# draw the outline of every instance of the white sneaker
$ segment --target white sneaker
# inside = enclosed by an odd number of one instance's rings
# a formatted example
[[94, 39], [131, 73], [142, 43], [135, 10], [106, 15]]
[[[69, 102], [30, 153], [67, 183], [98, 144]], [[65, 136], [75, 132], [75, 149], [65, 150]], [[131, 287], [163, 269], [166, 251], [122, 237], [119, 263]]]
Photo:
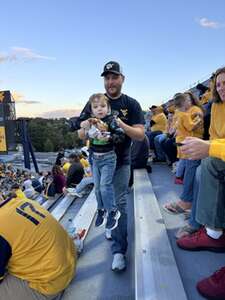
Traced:
[[105, 231], [105, 238], [108, 240], [112, 240], [111, 231], [111, 230], [106, 228]]
[[124, 271], [126, 268], [126, 262], [125, 257], [124, 255], [120, 253], [115, 253], [117, 254], [114, 254], [112, 265], [112, 271], [119, 272]]
[[83, 197], [82, 196], [81, 194], [76, 192], [76, 188], [67, 188], [67, 193], [68, 191], [69, 195], [78, 197], [79, 198]]

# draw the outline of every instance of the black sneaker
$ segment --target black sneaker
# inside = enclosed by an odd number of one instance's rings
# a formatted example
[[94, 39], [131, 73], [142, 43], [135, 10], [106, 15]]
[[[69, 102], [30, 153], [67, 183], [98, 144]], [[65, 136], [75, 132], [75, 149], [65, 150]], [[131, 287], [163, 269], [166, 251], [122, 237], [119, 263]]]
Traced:
[[114, 210], [116, 211], [110, 211], [112, 212], [108, 213], [106, 225], [106, 229], [110, 229], [111, 230], [115, 229], [118, 225], [118, 221], [121, 215], [120, 211], [118, 210]]
[[98, 227], [103, 226], [105, 223], [105, 210], [99, 209], [97, 212], [97, 217], [95, 222], [95, 226]]

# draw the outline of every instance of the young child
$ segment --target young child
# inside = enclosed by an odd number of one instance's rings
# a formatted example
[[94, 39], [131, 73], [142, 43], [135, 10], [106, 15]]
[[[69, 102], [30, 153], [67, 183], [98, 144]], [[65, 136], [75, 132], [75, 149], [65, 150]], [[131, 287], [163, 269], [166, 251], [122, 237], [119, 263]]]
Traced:
[[201, 109], [195, 105], [195, 108], [192, 108], [193, 104], [190, 100], [187, 94], [177, 94], [174, 99], [174, 103], [177, 110], [175, 128], [176, 126], [176, 136], [177, 150], [179, 161], [184, 164], [185, 168], [183, 187], [183, 191], [181, 195], [179, 200], [175, 202], [165, 204], [164, 207], [167, 211], [176, 214], [187, 212], [191, 208], [193, 199], [193, 188], [194, 180], [196, 169], [201, 162], [198, 160], [188, 160], [184, 154], [180, 152], [180, 147], [185, 138], [189, 136], [200, 136], [200, 132], [204, 133], [203, 132], [203, 117]]
[[81, 138], [86, 135], [90, 141], [90, 153], [92, 153], [93, 164], [92, 167], [95, 189], [95, 193], [98, 205], [98, 211], [95, 226], [100, 226], [104, 225], [106, 220], [106, 229], [110, 229], [112, 230], [116, 228], [121, 214], [116, 207], [113, 184], [113, 178], [116, 166], [116, 154], [114, 150], [114, 145], [123, 141], [125, 136], [123, 130], [118, 126], [115, 118], [112, 114], [108, 98], [103, 94], [98, 93], [91, 96], [89, 100], [93, 118], [90, 118], [82, 123], [81, 131], [79, 134]]

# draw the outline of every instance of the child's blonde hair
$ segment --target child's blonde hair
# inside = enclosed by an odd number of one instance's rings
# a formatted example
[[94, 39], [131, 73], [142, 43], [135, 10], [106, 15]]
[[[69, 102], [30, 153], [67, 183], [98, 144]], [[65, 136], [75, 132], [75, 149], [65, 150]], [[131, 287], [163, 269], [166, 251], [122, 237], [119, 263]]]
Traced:
[[110, 107], [109, 102], [109, 100], [107, 96], [102, 93], [96, 93], [92, 95], [91, 95], [89, 99], [89, 103], [91, 104], [95, 102], [95, 101], [100, 102], [106, 102], [107, 106]]

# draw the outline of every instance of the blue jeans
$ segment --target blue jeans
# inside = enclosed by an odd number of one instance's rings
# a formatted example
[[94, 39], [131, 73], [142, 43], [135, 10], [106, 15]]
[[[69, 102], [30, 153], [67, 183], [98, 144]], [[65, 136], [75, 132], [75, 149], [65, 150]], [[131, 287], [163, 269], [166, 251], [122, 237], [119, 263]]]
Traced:
[[184, 161], [183, 159], [185, 166], [185, 170], [183, 184], [183, 191], [180, 197], [181, 200], [187, 202], [193, 202], [194, 194], [194, 182], [196, 170], [199, 165], [200, 165], [201, 161], [202, 160], [191, 160], [185, 159]]
[[91, 176], [87, 176], [89, 177], [83, 177], [83, 178], [80, 183], [76, 186], [76, 191], [77, 193], [81, 193], [87, 186], [94, 183], [93, 177]]
[[157, 135], [154, 139], [154, 143], [155, 147], [156, 156], [159, 160], [164, 161], [166, 160], [165, 154], [161, 146], [161, 144], [167, 137], [167, 135], [165, 134], [161, 134]]
[[198, 229], [201, 227], [201, 224], [198, 223], [196, 219], [196, 211], [197, 201], [199, 193], [200, 180], [201, 174], [201, 165], [199, 165], [196, 170], [194, 182], [193, 189], [193, 198], [191, 210], [191, 213], [189, 221], [189, 226], [190, 224], [193, 228]]
[[94, 152], [92, 157], [93, 159], [93, 167], [92, 167], [95, 190], [95, 193], [98, 205], [98, 209], [104, 209], [108, 211], [109, 212], [116, 209], [115, 198], [115, 196], [113, 184], [113, 179], [115, 171], [116, 165], [116, 155], [114, 151], [110, 151], [101, 155], [96, 155]]
[[176, 177], [183, 178], [185, 170], [185, 160], [183, 159], [179, 159], [178, 163], [177, 161], [176, 173]]
[[127, 203], [128, 187], [130, 175], [130, 165], [122, 165], [117, 168], [115, 173], [114, 175], [113, 182], [115, 194], [116, 205], [119, 210], [121, 214], [121, 217], [119, 218], [118, 225], [112, 232], [112, 237], [113, 241], [111, 249], [112, 250], [112, 254], [121, 253], [121, 254], [125, 254], [127, 249]]

